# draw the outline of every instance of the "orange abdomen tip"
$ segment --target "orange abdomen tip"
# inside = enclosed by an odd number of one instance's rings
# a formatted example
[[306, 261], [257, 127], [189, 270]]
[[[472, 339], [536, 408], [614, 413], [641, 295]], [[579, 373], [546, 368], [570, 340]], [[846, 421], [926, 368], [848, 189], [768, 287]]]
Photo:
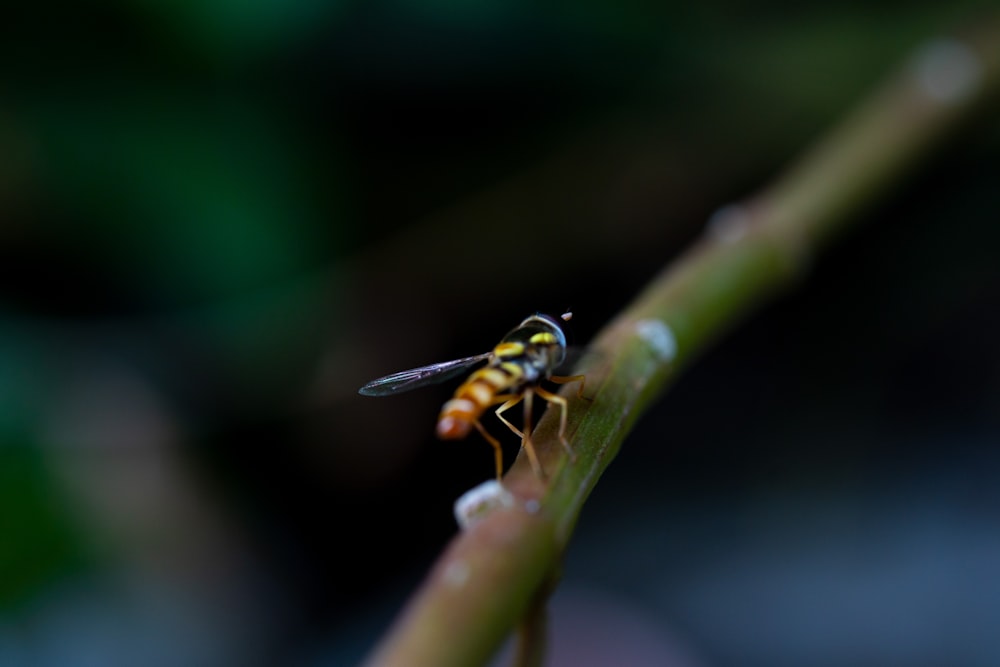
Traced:
[[452, 399], [445, 404], [438, 421], [436, 430], [439, 438], [444, 439], [462, 439], [471, 431], [473, 421], [476, 417], [476, 405], [467, 399]]
[[467, 421], [461, 420], [447, 415], [441, 417], [437, 425], [436, 431], [439, 438], [444, 439], [461, 439], [465, 437], [471, 429], [471, 423]]

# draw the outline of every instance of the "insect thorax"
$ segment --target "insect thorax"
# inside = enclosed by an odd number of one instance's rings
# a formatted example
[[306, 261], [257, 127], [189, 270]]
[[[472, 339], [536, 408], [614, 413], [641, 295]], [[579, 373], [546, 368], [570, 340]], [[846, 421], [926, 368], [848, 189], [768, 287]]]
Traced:
[[537, 315], [528, 318], [518, 327], [507, 334], [494, 350], [493, 364], [510, 368], [515, 365], [521, 369], [521, 383], [534, 383], [548, 376], [565, 358], [565, 335], [556, 322], [547, 316]]

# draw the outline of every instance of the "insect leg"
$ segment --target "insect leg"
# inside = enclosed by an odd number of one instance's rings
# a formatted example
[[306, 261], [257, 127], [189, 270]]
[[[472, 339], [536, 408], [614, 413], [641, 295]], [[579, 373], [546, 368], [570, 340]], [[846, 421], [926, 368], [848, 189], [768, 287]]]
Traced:
[[552, 376], [547, 379], [550, 381], [557, 384], [566, 384], [574, 382], [580, 382], [580, 383], [577, 393], [577, 398], [584, 398], [583, 393], [585, 385], [585, 375], [579, 374], [581, 375], [567, 376]]
[[487, 432], [477, 418], [473, 423], [482, 436], [491, 444], [494, 449], [497, 478], [498, 482], [502, 479], [503, 465], [502, 449], [498, 440]]
[[535, 474], [540, 478], [544, 479], [545, 476], [536, 454], [535, 450], [531, 442], [531, 436], [532, 426], [531, 422], [532, 416], [532, 404], [533, 394], [538, 388], [525, 387], [523, 398], [524, 402], [524, 433], [522, 441], [522, 446], [525, 450]]
[[576, 457], [575, 452], [569, 444], [566, 438], [565, 433], [567, 422], [568, 408], [566, 399], [558, 395], [539, 387], [535, 389], [539, 396], [551, 403], [556, 403], [559, 407], [561, 412], [560, 417], [560, 426], [558, 434], [561, 443], [570, 457], [571, 461], [575, 461]]
[[[497, 475], [497, 481], [501, 480], [503, 471], [502, 448], [498, 440], [486, 431], [486, 430], [477, 418], [473, 423], [482, 436], [489, 442], [494, 449]], [[500, 412], [510, 408], [517, 404], [521, 399], [520, 395], [507, 394], [494, 397], [494, 402], [504, 402], [503, 406], [497, 410], [497, 416], [513, 431], [520, 437], [524, 436], [507, 420], [500, 416]]]
[[523, 439], [524, 435], [521, 431], [516, 428], [512, 423], [502, 416], [502, 413], [521, 402], [523, 398], [523, 394], [507, 394], [498, 396], [494, 400], [495, 403], [504, 402], [495, 412], [496, 416], [512, 431], [519, 437]]

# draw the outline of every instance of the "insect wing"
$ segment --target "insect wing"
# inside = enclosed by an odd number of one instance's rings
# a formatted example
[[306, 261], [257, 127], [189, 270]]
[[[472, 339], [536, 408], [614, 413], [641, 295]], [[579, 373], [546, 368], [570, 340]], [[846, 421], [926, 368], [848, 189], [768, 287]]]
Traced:
[[425, 366], [403, 371], [380, 378], [366, 384], [359, 391], [360, 395], [371, 396], [384, 396], [403, 392], [446, 381], [460, 374], [472, 366], [485, 360], [490, 357], [491, 351], [479, 355]]

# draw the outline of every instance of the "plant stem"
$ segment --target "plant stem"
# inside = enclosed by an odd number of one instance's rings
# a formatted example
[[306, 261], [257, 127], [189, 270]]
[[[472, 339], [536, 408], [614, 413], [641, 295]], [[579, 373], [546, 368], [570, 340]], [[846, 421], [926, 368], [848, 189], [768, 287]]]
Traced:
[[[575, 387], [562, 391], [570, 404], [570, 436], [577, 458], [569, 462], [556, 436], [559, 411], [547, 411], [533, 437], [547, 480], [539, 480], [521, 455], [505, 478], [504, 485], [518, 500], [513, 508], [496, 510], [455, 538], [368, 664], [445, 667], [482, 664], [525, 615], [539, 615], [538, 597], [548, 590], [585, 499], [618, 451], [633, 423], [661, 394], [679, 370], [753, 308], [798, 280], [814, 255], [858, 219], [861, 210], [886, 193], [936, 145], [1000, 90], [1000, 21], [993, 20], [963, 42], [948, 40], [928, 44], [878, 93], [770, 187], [745, 203], [724, 208], [712, 220], [703, 239], [658, 277], [596, 337], [587, 356], [575, 372], [586, 374], [586, 400], [577, 398]], [[540, 639], [531, 639], [520, 653], [536, 655]]]

